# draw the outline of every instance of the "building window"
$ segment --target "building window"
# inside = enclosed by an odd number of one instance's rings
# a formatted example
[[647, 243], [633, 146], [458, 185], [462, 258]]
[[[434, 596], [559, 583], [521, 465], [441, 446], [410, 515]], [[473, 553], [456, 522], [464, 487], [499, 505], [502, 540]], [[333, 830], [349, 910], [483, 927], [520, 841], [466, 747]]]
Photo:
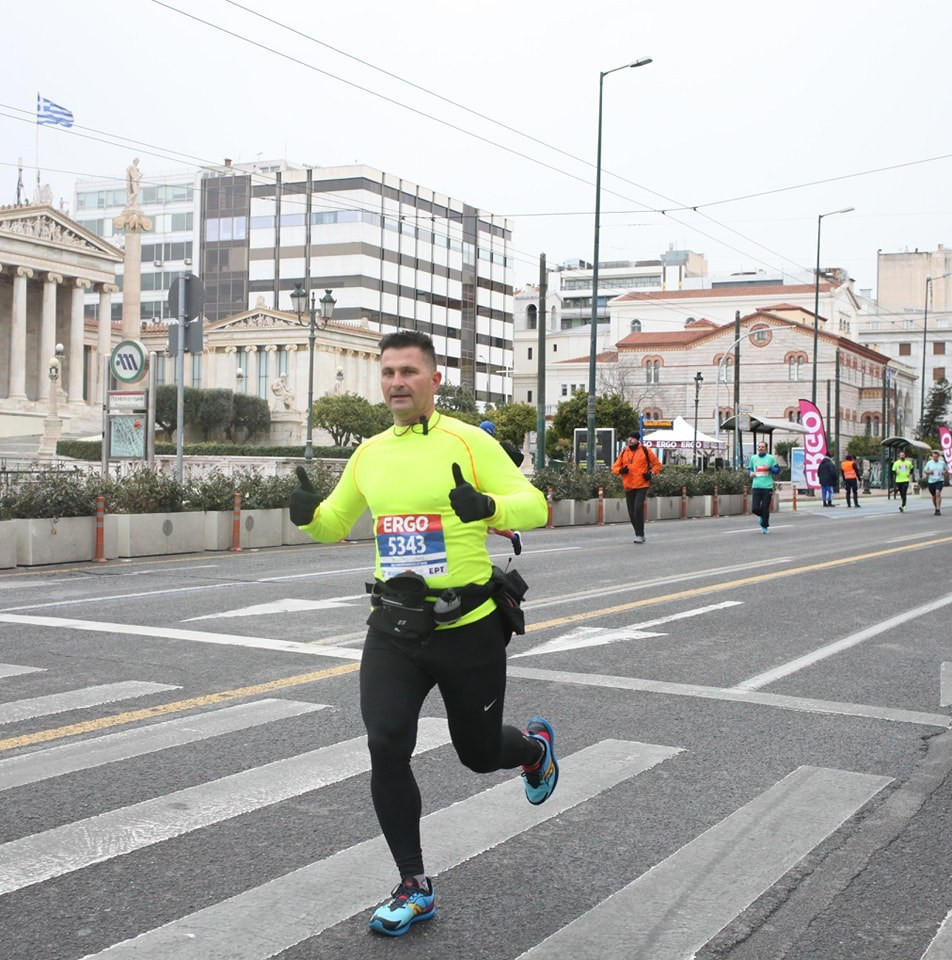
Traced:
[[287, 378], [288, 374], [288, 352], [286, 348], [279, 348], [277, 352], [277, 376]]
[[788, 381], [801, 381], [801, 373], [806, 359], [801, 355], [789, 358], [788, 365]]
[[945, 355], [945, 341], [937, 341], [933, 343], [933, 355]]
[[633, 319], [630, 323], [630, 332], [642, 332], [642, 325], [641, 321], [637, 319]]
[[902, 342], [898, 344], [898, 350], [899, 356], [911, 356], [911, 343], [907, 342]]
[[730, 383], [733, 379], [734, 356], [729, 356], [722, 361], [720, 377], [722, 383]]
[[933, 380], [936, 381], [943, 380], [946, 378], [945, 369], [944, 367], [935, 367], [932, 372]]
[[191, 386], [197, 388], [201, 388], [202, 378], [202, 358], [201, 354], [193, 354], [191, 356]]
[[553, 347], [553, 353], [558, 351], [558, 344], [554, 342]]
[[527, 393], [527, 402], [532, 404], [533, 400], [533, 394], [532, 390], [528, 390]]
[[527, 353], [527, 359], [531, 361], [533, 358], [533, 348], [529, 346]]
[[660, 378], [661, 360], [647, 360], [645, 363], [646, 383], [652, 384], [652, 383], [656, 384], [660, 382]]
[[533, 330], [537, 329], [537, 306], [531, 303], [526, 310], [526, 330]]

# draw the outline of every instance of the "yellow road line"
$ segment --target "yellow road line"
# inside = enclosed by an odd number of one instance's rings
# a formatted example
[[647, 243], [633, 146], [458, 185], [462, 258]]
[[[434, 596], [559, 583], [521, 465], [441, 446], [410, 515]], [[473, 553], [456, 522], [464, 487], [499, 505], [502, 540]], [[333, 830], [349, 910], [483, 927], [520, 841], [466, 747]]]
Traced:
[[0, 750], [6, 750], [79, 735], [86, 733], [229, 701], [268, 693], [357, 671], [361, 665], [357, 662], [344, 664], [326, 669], [219, 692], [83, 722], [0, 740]]

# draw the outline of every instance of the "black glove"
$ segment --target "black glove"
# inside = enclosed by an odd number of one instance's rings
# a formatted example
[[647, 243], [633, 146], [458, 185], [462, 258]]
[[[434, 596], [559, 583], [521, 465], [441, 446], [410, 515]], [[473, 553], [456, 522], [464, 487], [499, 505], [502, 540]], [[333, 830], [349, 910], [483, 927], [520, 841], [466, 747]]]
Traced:
[[653, 475], [651, 471], [647, 471], [643, 474], [643, 478], [645, 481], [650, 483]]
[[629, 472], [629, 467], [627, 466], [622, 466], [619, 471], [620, 476], [621, 475], [627, 475]]
[[314, 491], [313, 485], [304, 467], [299, 465], [296, 470], [300, 486], [291, 493], [289, 501], [289, 513], [291, 521], [298, 526], [310, 524], [314, 517], [314, 513], [318, 505], [322, 502], [323, 498]]
[[483, 520], [488, 518], [494, 514], [496, 509], [493, 499], [489, 496], [481, 493], [464, 479], [458, 463], [453, 463], [452, 468], [455, 486], [449, 493], [449, 499], [454, 511], [462, 522], [467, 523]]

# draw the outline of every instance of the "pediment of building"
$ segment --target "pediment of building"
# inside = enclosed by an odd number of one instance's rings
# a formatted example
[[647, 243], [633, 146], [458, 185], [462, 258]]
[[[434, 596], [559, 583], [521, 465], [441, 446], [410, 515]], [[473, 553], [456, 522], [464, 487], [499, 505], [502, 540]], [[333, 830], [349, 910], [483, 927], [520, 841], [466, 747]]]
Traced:
[[296, 329], [302, 329], [294, 316], [283, 312], [259, 306], [240, 314], [225, 318], [207, 326], [206, 330], [225, 331], [255, 329], [271, 329], [275, 330]]
[[0, 207], [0, 234], [11, 237], [18, 237], [31, 242], [98, 255], [120, 263], [124, 257], [120, 251], [83, 227], [66, 215], [49, 205]]

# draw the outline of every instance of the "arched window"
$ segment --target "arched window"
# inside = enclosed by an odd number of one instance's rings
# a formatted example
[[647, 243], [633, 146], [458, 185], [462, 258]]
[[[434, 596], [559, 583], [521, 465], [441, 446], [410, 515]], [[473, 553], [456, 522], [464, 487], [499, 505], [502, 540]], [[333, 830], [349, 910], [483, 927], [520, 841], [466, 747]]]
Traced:
[[630, 320], [630, 332], [642, 332], [642, 326], [641, 321], [637, 319]]
[[537, 306], [534, 304], [530, 304], [526, 309], [526, 330], [533, 330], [537, 329]]
[[654, 358], [647, 358], [643, 361], [646, 374], [646, 383], [652, 384], [656, 384], [660, 382], [660, 371], [662, 367], [662, 360]]
[[721, 367], [720, 380], [724, 383], [729, 383], [733, 381], [733, 370], [735, 359], [733, 355], [728, 355], [723, 360]]

